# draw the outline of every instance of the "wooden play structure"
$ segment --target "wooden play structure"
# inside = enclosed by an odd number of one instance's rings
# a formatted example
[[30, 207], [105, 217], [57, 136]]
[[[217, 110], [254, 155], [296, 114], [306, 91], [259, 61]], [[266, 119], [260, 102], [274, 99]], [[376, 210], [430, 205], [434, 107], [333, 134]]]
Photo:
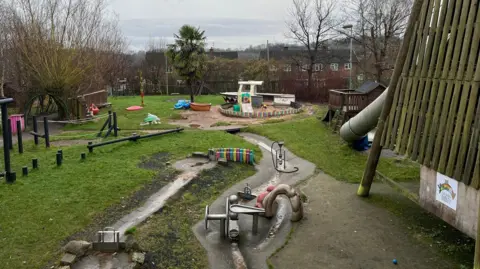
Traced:
[[253, 108], [260, 108], [263, 103], [271, 103], [277, 106], [290, 106], [292, 102], [295, 102], [295, 95], [289, 94], [266, 93], [262, 93], [258, 91], [258, 86], [261, 86], [265, 83], [262, 81], [238, 81], [239, 87], [238, 92], [225, 92], [219, 93], [223, 96], [226, 103], [237, 104], [242, 104], [242, 96], [250, 95], [250, 102]]
[[374, 176], [379, 174], [376, 170], [381, 148], [389, 148], [421, 164], [420, 189], [418, 194], [412, 193], [408, 196], [424, 208], [471, 237], [477, 239], [474, 269], [480, 268], [480, 209], [479, 201], [480, 177], [480, 67], [479, 55], [480, 47], [480, 11], [478, 1], [456, 0], [415, 0], [409, 24], [388, 90], [363, 178], [358, 190], [358, 196], [368, 196]]
[[358, 88], [354, 90], [340, 89], [333, 89], [329, 91], [328, 112], [322, 121], [331, 123], [333, 122], [334, 130], [336, 130], [350, 118], [356, 115], [370, 104], [384, 92], [387, 87], [378, 82], [368, 81], [363, 84]]

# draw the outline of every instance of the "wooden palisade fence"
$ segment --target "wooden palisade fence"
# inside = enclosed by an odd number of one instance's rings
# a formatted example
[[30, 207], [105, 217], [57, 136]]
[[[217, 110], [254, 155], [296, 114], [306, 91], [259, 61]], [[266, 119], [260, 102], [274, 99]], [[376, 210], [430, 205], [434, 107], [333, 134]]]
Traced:
[[479, 144], [480, 120], [480, 97], [479, 93], [480, 71], [479, 51], [480, 35], [480, 12], [478, 0], [430, 0], [424, 2], [420, 17], [415, 26], [416, 33], [409, 46], [409, 50], [395, 94], [393, 103], [382, 138], [382, 145], [396, 150], [399, 154], [404, 154], [424, 165], [476, 189], [480, 188], [480, 148]]

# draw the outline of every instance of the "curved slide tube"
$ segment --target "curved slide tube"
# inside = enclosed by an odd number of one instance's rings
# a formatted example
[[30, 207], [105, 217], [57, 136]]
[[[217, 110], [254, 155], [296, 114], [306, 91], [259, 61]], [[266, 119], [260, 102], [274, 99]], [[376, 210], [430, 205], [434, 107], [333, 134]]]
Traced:
[[352, 142], [357, 141], [361, 139], [367, 135], [371, 130], [375, 128], [378, 122], [388, 90], [388, 87], [382, 94], [369, 105], [356, 115], [344, 124], [342, 126], [340, 130], [340, 136], [347, 142]]

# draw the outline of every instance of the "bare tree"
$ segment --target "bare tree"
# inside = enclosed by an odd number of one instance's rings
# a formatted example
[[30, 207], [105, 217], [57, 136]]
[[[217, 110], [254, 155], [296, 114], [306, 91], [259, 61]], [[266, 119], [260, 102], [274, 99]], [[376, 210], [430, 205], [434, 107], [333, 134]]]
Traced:
[[[345, 8], [344, 12], [351, 21], [355, 22], [352, 37], [361, 48], [361, 63], [360, 67], [368, 77], [385, 82], [389, 80], [386, 76], [386, 71], [392, 70], [395, 60], [396, 54], [400, 46], [402, 37], [406, 27], [412, 4], [412, 0], [351, 0], [350, 8]], [[348, 36], [352, 36], [349, 32], [344, 34]]]
[[334, 16], [335, 4], [334, 0], [293, 0], [293, 6], [290, 12], [291, 19], [287, 23], [289, 32], [287, 36], [299, 43], [306, 49], [306, 53], [300, 56], [301, 59], [295, 59], [298, 66], [307, 71], [308, 75], [308, 83], [307, 85], [309, 93], [312, 89], [313, 85], [313, 78], [314, 66], [318, 60], [319, 53], [325, 45], [327, 41], [334, 37], [334, 28], [338, 25]]
[[166, 72], [166, 61], [167, 41], [162, 38], [151, 38], [149, 41], [145, 57], [145, 69], [144, 76], [146, 80], [148, 80], [149, 84], [153, 84], [154, 91], [160, 91], [160, 87], [161, 81], [165, 80]]
[[106, 67], [110, 62], [108, 55], [124, 52], [125, 43], [118, 27], [117, 20], [107, 17], [104, 0], [13, 0], [9, 8], [8, 25], [12, 48], [15, 48], [16, 61], [23, 79], [28, 83], [23, 87], [49, 92], [59, 93], [65, 96], [74, 96], [88, 91], [92, 88], [102, 88], [107, 76], [111, 69]]

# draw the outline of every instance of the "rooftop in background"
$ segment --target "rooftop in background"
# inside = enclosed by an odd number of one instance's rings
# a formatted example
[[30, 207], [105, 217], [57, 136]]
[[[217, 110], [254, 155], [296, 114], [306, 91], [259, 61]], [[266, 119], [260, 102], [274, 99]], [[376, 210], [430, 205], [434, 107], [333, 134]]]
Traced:
[[378, 82], [372, 81], [367, 81], [354, 91], [365, 94], [370, 92], [374, 90], [379, 87], [381, 87], [384, 89], [388, 88], [384, 85]]

